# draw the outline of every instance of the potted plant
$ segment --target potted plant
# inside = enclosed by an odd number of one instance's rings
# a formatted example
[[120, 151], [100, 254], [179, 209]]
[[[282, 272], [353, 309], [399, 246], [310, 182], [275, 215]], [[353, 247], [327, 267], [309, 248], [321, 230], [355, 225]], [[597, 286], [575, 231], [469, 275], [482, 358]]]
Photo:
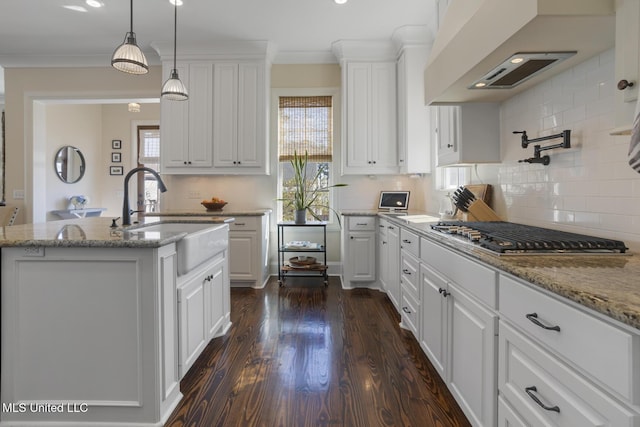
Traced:
[[338, 213], [332, 208], [321, 201], [321, 194], [330, 188], [337, 187], [343, 187], [348, 184], [338, 184], [322, 186], [319, 179], [323, 171], [319, 169], [314, 173], [308, 171], [308, 151], [302, 157], [295, 152], [290, 162], [293, 169], [293, 174], [292, 183], [293, 191], [291, 195], [282, 198], [278, 200], [286, 203], [294, 208], [294, 222], [298, 224], [304, 224], [306, 221], [306, 213], [309, 212], [313, 218], [319, 221], [323, 220], [314, 212], [314, 208], [323, 208], [333, 211], [340, 225], [340, 219]]

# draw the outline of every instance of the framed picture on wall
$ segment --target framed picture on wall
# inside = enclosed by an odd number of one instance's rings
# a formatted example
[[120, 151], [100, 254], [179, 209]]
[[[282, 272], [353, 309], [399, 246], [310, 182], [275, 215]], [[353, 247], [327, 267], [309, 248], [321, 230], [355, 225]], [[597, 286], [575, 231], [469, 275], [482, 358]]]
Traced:
[[112, 152], [111, 154], [112, 160], [110, 160], [114, 163], [120, 163], [121, 161], [121, 153], [119, 152]]
[[121, 144], [122, 144], [121, 140], [112, 140], [112, 149], [121, 149]]
[[123, 175], [123, 167], [121, 166], [110, 166], [110, 175]]

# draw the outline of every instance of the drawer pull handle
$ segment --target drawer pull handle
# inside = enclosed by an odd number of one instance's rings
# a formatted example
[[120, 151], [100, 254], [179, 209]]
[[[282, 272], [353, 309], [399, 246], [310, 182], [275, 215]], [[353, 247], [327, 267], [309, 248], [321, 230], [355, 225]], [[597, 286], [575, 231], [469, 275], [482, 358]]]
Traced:
[[557, 326], [549, 326], [545, 325], [538, 320], [538, 316], [537, 313], [529, 313], [531, 314], [526, 314], [526, 318], [536, 325], [544, 329], [549, 330], [554, 330], [560, 332], [560, 327], [556, 325]]
[[409, 240], [403, 239], [402, 241], [405, 243], [409, 244], [412, 242]]
[[236, 221], [235, 225], [238, 226], [245, 226], [245, 223], [237, 223]]
[[391, 230], [395, 229], [395, 227], [389, 226], [388, 225], [388, 229], [392, 229]]
[[366, 226], [369, 224], [367, 223], [356, 223], [357, 226]]
[[445, 290], [446, 289], [440, 288], [439, 289], [439, 293], [443, 295], [445, 297], [447, 297], [450, 293]]
[[541, 407], [546, 410], [549, 411], [554, 411], [560, 413], [560, 408], [557, 406], [548, 406], [543, 403], [534, 393], [538, 392], [535, 386], [525, 387], [525, 391], [531, 399]]
[[411, 275], [411, 271], [407, 269], [404, 269], [402, 270], [404, 274]]
[[405, 313], [410, 314], [411, 314], [411, 312], [407, 307], [403, 307], [402, 309]]

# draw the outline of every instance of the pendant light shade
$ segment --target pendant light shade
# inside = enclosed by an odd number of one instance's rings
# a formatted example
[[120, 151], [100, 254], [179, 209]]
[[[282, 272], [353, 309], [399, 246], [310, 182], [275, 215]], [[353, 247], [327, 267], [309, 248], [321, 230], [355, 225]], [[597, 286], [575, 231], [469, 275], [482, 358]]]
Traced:
[[115, 51], [112, 57], [111, 64], [117, 70], [131, 74], [146, 74], [149, 69], [146, 57], [138, 46], [136, 41], [136, 37], [133, 31], [133, 0], [130, 0], [130, 31], [126, 34], [124, 42]]
[[163, 85], [161, 95], [163, 99], [182, 101], [188, 99], [188, 93], [186, 87], [179, 78], [176, 65], [177, 27], [177, 7], [178, 3], [177, 0], [174, 4], [174, 50], [173, 67], [169, 78]]
[[179, 101], [188, 99], [188, 93], [186, 88], [182, 82], [179, 78], [178, 74], [177, 69], [172, 69], [170, 77], [168, 80], [166, 80], [163, 86], [161, 95], [163, 99], [173, 100], [177, 100]]

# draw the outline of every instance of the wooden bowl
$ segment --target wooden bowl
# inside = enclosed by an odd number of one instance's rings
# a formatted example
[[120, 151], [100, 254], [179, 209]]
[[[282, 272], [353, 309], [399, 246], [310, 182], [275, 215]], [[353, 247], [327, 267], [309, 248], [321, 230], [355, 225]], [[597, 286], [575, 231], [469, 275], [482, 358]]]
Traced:
[[207, 210], [208, 211], [221, 211], [223, 208], [227, 203], [227, 202], [216, 203], [210, 202], [203, 202], [201, 203]]

